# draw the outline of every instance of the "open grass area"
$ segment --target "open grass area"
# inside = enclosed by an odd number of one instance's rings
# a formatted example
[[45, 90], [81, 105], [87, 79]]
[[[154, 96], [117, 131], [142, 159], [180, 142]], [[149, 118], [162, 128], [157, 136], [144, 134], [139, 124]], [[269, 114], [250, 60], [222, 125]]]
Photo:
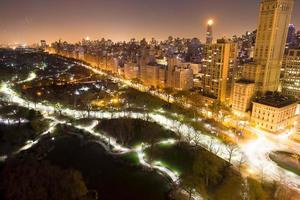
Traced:
[[183, 184], [183, 188], [188, 187], [184, 184], [189, 184], [194, 183], [194, 188], [196, 188], [198, 192], [210, 199], [235, 200], [241, 200], [241, 190], [243, 181], [239, 173], [231, 169], [226, 162], [207, 151], [199, 147], [190, 146], [188, 143], [178, 143], [173, 145], [156, 145], [153, 149], [149, 148], [146, 152], [147, 158], [157, 162], [158, 161], [164, 166], [179, 173]]
[[99, 124], [96, 128], [97, 131], [102, 131], [108, 135], [116, 139], [118, 143], [131, 147], [138, 145], [142, 143], [153, 144], [157, 142], [162, 140], [167, 139], [177, 138], [176, 134], [169, 130], [168, 130], [156, 123], [139, 119], [120, 118], [118, 119], [113, 119], [101, 120]]
[[10, 154], [17, 150], [19, 148], [25, 145], [27, 140], [33, 140], [36, 136], [36, 134], [28, 122], [27, 124], [17, 125], [9, 125], [11, 126], [5, 125], [0, 125], [0, 156]]
[[161, 164], [170, 169], [174, 171], [176, 171], [180, 174], [184, 174], [187, 173], [191, 171], [193, 166], [194, 156], [195, 153], [193, 147], [190, 146], [185, 143], [177, 143], [179, 144], [171, 145], [163, 145], [165, 144], [156, 145], [152, 151], [149, 147], [146, 152], [148, 158], [148, 160], [151, 156], [153, 160], [161, 162]]
[[33, 140], [37, 137], [49, 127], [49, 123], [48, 120], [45, 120], [40, 113], [33, 110], [30, 110], [24, 107], [20, 107], [15, 105], [5, 105], [0, 108], [0, 114], [1, 118], [5, 119], [0, 125], [0, 156], [3, 155], [10, 154], [26, 144], [27, 141]]
[[99, 144], [91, 142], [85, 144], [84, 140], [74, 136], [58, 136], [53, 143], [54, 147], [52, 151], [47, 155], [47, 159], [63, 168], [67, 168], [71, 167], [81, 172], [87, 184], [87, 187], [96, 190], [101, 198], [109, 200], [122, 199], [165, 200], [170, 188], [168, 180], [154, 171], [145, 169], [137, 163], [136, 155], [132, 154], [118, 155], [114, 155], [107, 152]]

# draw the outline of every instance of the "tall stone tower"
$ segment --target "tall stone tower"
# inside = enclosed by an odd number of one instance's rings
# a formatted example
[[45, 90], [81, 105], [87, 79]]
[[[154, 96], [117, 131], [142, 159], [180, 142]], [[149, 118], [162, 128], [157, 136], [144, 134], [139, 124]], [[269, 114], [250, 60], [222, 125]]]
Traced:
[[294, 0], [261, 0], [260, 7], [259, 22], [258, 26], [254, 59], [257, 65], [258, 71], [257, 69], [256, 84], [256, 89], [258, 93], [265, 94], [268, 90], [273, 92], [278, 90], [280, 75], [280, 71], [282, 63], [285, 47], [288, 32], [288, 28], [290, 23]]

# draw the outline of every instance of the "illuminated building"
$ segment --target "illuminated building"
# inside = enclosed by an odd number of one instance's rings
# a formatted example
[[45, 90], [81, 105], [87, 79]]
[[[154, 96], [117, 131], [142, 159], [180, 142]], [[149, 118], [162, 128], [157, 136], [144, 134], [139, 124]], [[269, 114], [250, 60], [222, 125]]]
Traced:
[[268, 131], [274, 133], [280, 133], [290, 128], [294, 125], [295, 116], [297, 105], [296, 101], [294, 99], [276, 94], [270, 94], [258, 99], [253, 102], [253, 106], [251, 120], [253, 124], [257, 127]]
[[168, 57], [167, 63], [168, 63], [167, 67], [166, 78], [166, 87], [173, 87], [174, 83], [174, 74], [176, 66], [178, 66], [180, 62], [179, 61], [177, 58], [173, 57], [169, 58]]
[[237, 47], [236, 43], [230, 42], [223, 39], [218, 41], [216, 44], [212, 44], [204, 45], [203, 56], [203, 61], [201, 69], [202, 81], [202, 92], [204, 96], [209, 96], [219, 100], [219, 101], [224, 102], [226, 101], [229, 102], [233, 85], [233, 79], [237, 64], [236, 62], [237, 52]]
[[161, 66], [160, 68], [159, 66], [158, 79], [158, 87], [161, 88], [165, 88], [166, 82], [166, 66]]
[[[252, 121], [256, 126], [275, 133], [285, 129], [291, 125], [295, 115], [296, 107], [293, 101], [291, 101], [289, 97], [285, 97], [278, 95], [270, 95], [269, 92], [276, 92], [279, 88], [280, 77], [289, 24], [290, 22], [294, 0], [261, 0], [260, 7], [259, 21], [256, 39], [255, 51], [254, 52], [254, 62], [243, 66], [242, 78], [251, 81], [255, 81], [255, 92], [257, 96], [263, 96], [258, 98], [253, 102], [252, 115]], [[248, 102], [251, 97], [248, 96], [249, 100], [244, 100], [244, 102]], [[265, 97], [264, 95], [268, 93]]]
[[286, 63], [285, 68], [283, 81], [282, 88], [282, 92], [287, 95], [291, 95], [299, 99], [300, 99], [300, 49], [290, 49], [286, 58]]
[[296, 133], [298, 138], [300, 139], [300, 115], [298, 115], [297, 118], [296, 124], [297, 122], [296, 127]]
[[280, 77], [280, 73], [285, 47], [289, 24], [291, 19], [292, 10], [294, 2], [294, 0], [261, 0], [260, 7], [259, 21], [257, 33], [256, 43], [254, 56], [254, 60], [260, 69], [257, 75], [256, 85], [257, 91], [263, 94], [269, 91], [277, 91], [278, 89]]
[[131, 80], [139, 78], [139, 67], [137, 63], [126, 63], [124, 66], [124, 74], [125, 78]]
[[260, 68], [254, 63], [247, 63], [245, 64], [244, 64], [242, 69], [241, 72], [241, 77], [242, 79], [255, 82], [257, 75], [259, 72]]
[[212, 44], [213, 42], [213, 20], [209, 20], [207, 23], [207, 27], [206, 38], [206, 44]]
[[46, 49], [47, 45], [46, 41], [45, 40], [41, 40], [40, 46], [42, 49]]
[[193, 74], [195, 75], [199, 74], [201, 68], [201, 64], [197, 63], [185, 62], [186, 63], [182, 63], [179, 65], [186, 67], [184, 68], [188, 68], [192, 69]]
[[108, 56], [106, 57], [105, 58], [105, 63], [104, 67], [105, 65], [104, 69], [113, 73], [118, 73], [119, 63], [118, 65], [119, 61], [118, 59], [113, 57], [114, 56]]
[[193, 88], [193, 72], [191, 68], [185, 67], [178, 67], [175, 69], [174, 78], [174, 88], [180, 90], [189, 90]]
[[296, 44], [296, 30], [294, 24], [290, 24], [288, 30], [288, 32], [286, 44], [286, 50], [289, 50], [289, 48], [294, 47]]
[[140, 68], [140, 79], [145, 85], [150, 86], [156, 87], [158, 86], [159, 74], [159, 67], [155, 65], [141, 65]]
[[255, 83], [251, 81], [243, 80], [238, 80], [234, 85], [232, 97], [232, 109], [236, 111], [243, 112], [247, 112], [251, 106], [251, 97], [252, 97], [254, 93]]
[[84, 60], [84, 49], [81, 47], [80, 47], [77, 49], [78, 57], [77, 59], [82, 60]]

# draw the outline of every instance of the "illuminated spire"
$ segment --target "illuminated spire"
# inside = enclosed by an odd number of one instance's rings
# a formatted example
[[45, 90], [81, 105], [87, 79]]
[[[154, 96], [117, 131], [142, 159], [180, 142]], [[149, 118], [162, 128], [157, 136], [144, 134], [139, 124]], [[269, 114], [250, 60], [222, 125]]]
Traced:
[[206, 40], [206, 44], [212, 44], [213, 40], [213, 31], [212, 27], [213, 28], [212, 26], [214, 22], [211, 18], [209, 21], [208, 19], [207, 25]]
[[209, 19], [207, 24], [210, 26], [212, 26], [214, 22], [213, 21], [211, 18], [210, 21]]

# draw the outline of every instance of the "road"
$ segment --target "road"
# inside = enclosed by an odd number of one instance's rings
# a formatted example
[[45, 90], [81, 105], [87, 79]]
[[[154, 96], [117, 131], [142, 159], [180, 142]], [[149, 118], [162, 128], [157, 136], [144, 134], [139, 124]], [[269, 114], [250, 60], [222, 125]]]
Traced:
[[[257, 138], [249, 141], [238, 144], [239, 148], [234, 154], [232, 163], [237, 166], [241, 159], [245, 156], [246, 164], [249, 168], [243, 173], [255, 177], [265, 176], [265, 179], [271, 181], [282, 181], [283, 176], [284, 177], [286, 184], [290, 187], [300, 192], [300, 178], [299, 176], [280, 167], [269, 158], [269, 154], [274, 151], [287, 151], [300, 154], [300, 144], [291, 141], [288, 137], [289, 134], [285, 135], [277, 136], [270, 133], [259, 130], [248, 125], [245, 129], [257, 135]], [[214, 148], [219, 150], [217, 156], [227, 160], [228, 156], [228, 149], [225, 144], [219, 142], [219, 140], [205, 137], [202, 133], [196, 131], [192, 128], [185, 125], [184, 124], [182, 132], [188, 138], [191, 130], [195, 136], [191, 138], [197, 138], [197, 143], [200, 143], [202, 146], [207, 148], [211, 140], [213, 140]], [[109, 78], [143, 92], [150, 92], [149, 88], [143, 85], [134, 83], [128, 80], [126, 80], [110, 75]], [[158, 91], [150, 91], [152, 95], [156, 96], [165, 101], [172, 103], [176, 101], [176, 99]], [[93, 68], [90, 66], [77, 62], [77, 64], [91, 70], [95, 73], [101, 74], [105, 74], [100, 70]], [[192, 106], [188, 104], [182, 104], [183, 107], [189, 108]], [[164, 125], [169, 126], [174, 122], [168, 122]], [[168, 119], [160, 119], [164, 121]], [[213, 128], [217, 129], [219, 128], [215, 127]], [[212, 151], [214, 154], [216, 151]]]
[[[270, 152], [278, 150], [285, 150], [300, 152], [299, 145], [296, 143], [289, 142], [288, 140], [280, 140], [274, 136], [267, 134], [253, 128], [251, 129], [246, 127], [252, 132], [259, 136], [255, 139], [239, 144], [239, 148], [235, 151], [231, 161], [237, 168], [239, 161], [245, 157], [247, 168], [243, 173], [251, 176], [258, 177], [261, 173], [270, 181], [274, 180], [278, 181], [283, 177], [285, 177], [287, 185], [300, 191], [300, 177], [292, 173], [277, 166], [269, 157]], [[168, 118], [161, 113], [157, 112], [153, 112], [149, 114], [150, 119], [165, 127], [174, 131], [179, 131], [183, 137], [191, 143], [195, 144], [196, 143], [209, 150], [221, 158], [227, 160], [228, 158], [228, 146], [220, 141], [216, 138], [206, 135], [185, 124], [181, 124], [181, 122]], [[10, 102], [39, 111], [46, 115], [53, 113], [57, 109], [52, 105], [48, 105], [41, 103], [36, 104], [21, 98], [15, 91], [10, 88], [10, 83], [3, 83], [0, 89], [0, 93], [5, 94], [7, 100]], [[90, 111], [89, 115], [94, 118], [103, 119], [108, 119], [125, 117], [145, 119], [144, 113], [126, 112]], [[77, 119], [83, 118], [88, 116], [88, 111], [74, 110], [62, 108], [61, 113], [66, 116]], [[134, 84], [129, 81], [121, 79], [116, 77], [110, 76], [113, 80], [142, 91], [149, 91], [147, 87], [138, 84]], [[103, 72], [80, 63], [77, 63], [91, 70], [95, 73], [104, 74]], [[175, 179], [177, 174], [166, 169], [164, 173]], [[165, 100], [169, 100], [167, 96], [158, 92], [154, 92], [153, 95], [156, 95]], [[135, 150], [139, 153], [140, 162], [145, 164], [143, 160], [143, 156], [139, 148]], [[124, 148], [116, 144], [115, 144], [115, 148]], [[162, 170], [161, 165], [156, 168]], [[208, 147], [213, 143], [213, 148]], [[171, 102], [176, 100], [171, 98]], [[90, 133], [92, 131], [87, 129]]]

